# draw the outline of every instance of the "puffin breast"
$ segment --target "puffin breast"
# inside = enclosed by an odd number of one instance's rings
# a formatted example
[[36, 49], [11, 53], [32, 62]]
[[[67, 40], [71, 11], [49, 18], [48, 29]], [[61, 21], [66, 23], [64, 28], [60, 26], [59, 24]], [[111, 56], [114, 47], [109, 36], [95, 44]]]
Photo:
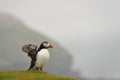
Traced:
[[43, 49], [39, 51], [36, 57], [36, 66], [38, 67], [42, 67], [48, 62], [50, 55], [49, 56], [49, 51], [47, 49]]

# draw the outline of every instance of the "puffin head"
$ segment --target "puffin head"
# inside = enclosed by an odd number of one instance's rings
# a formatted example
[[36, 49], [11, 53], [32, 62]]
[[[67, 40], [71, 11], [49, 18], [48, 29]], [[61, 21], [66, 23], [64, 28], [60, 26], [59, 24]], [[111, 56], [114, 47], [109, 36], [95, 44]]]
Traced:
[[53, 45], [46, 41], [45, 41], [41, 43], [41, 47], [44, 48], [53, 48]]

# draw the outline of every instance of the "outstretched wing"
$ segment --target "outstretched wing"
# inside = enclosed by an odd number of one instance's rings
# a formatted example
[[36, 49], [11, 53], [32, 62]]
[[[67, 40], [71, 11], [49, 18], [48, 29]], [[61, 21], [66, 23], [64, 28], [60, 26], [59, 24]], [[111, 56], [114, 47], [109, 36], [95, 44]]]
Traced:
[[37, 48], [37, 46], [33, 44], [27, 44], [23, 46], [22, 49], [23, 52], [28, 53], [33, 50], [36, 50]]

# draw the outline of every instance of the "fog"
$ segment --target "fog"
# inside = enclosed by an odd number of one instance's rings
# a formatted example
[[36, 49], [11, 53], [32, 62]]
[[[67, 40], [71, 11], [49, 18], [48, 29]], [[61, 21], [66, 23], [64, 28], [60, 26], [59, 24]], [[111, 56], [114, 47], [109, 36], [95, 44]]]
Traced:
[[116, 78], [120, 78], [120, 68], [119, 70], [120, 64], [119, 65], [120, 59], [120, 52], [119, 48], [120, 44], [120, 22], [119, 24], [120, 18], [120, 4], [119, 6], [120, 1], [118, 0], [58, 0], [33, 0], [35, 1], [29, 0], [21, 0], [17, 1], [13, 0], [7, 1], [0, 0], [0, 12], [4, 12], [12, 15], [17, 17], [21, 20], [31, 29], [38, 32], [42, 32], [45, 35], [51, 38], [57, 42], [72, 55], [73, 59], [72, 69], [76, 70], [80, 72], [81, 72], [80, 76], [91, 77], [103, 77]]

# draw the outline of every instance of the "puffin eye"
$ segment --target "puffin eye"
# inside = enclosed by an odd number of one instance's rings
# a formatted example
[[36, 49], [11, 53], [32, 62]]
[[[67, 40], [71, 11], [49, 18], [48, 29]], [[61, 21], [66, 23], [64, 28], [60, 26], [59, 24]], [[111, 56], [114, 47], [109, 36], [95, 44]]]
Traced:
[[48, 47], [49, 45], [49, 43], [43, 43], [44, 48], [45, 47]]

